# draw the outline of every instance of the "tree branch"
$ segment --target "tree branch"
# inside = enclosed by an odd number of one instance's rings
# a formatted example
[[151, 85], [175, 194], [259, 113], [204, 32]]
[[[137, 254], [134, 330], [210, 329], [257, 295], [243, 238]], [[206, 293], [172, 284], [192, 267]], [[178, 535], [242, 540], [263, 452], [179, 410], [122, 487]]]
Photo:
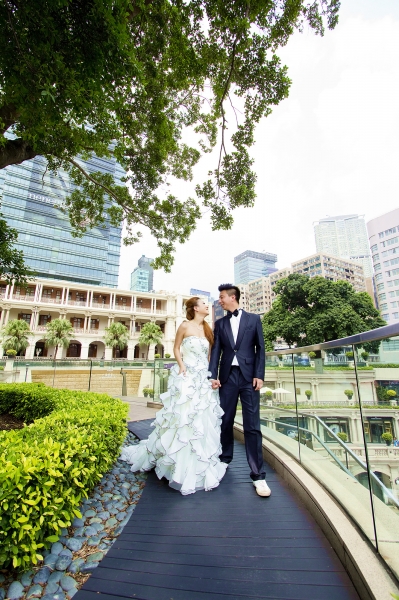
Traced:
[[0, 120], [2, 124], [0, 128], [0, 133], [3, 134], [9, 129], [9, 127], [15, 123], [19, 115], [17, 111], [15, 106], [11, 104], [7, 105], [0, 106]]
[[37, 156], [37, 152], [25, 141], [21, 138], [11, 140], [7, 140], [5, 144], [2, 148], [0, 146], [0, 170], [12, 164], [19, 164], [27, 160], [29, 160]]
[[88, 180], [102, 188], [110, 196], [119, 204], [119, 199], [117, 195], [110, 189], [106, 186], [94, 178], [81, 167], [81, 165], [74, 160], [69, 158], [69, 162], [82, 172], [82, 173]]

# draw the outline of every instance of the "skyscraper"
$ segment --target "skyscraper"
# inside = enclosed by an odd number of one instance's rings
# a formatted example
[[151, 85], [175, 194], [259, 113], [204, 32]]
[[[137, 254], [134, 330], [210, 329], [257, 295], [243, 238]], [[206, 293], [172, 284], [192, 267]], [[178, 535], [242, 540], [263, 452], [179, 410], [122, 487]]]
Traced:
[[131, 282], [130, 289], [138, 291], [148, 292], [153, 290], [153, 269], [151, 266], [152, 258], [145, 257], [143, 254], [138, 261], [138, 265], [131, 274]]
[[314, 223], [314, 229], [317, 252], [327, 254], [331, 256], [353, 260], [363, 265], [364, 277], [372, 277], [373, 273], [370, 250], [364, 215], [350, 214], [324, 218]]
[[253, 280], [270, 274], [277, 270], [275, 266], [277, 259], [277, 255], [269, 253], [263, 253], [247, 250], [234, 258], [234, 282], [236, 285], [241, 284], [245, 284]]
[[374, 279], [378, 303], [382, 318], [386, 320], [389, 324], [399, 322], [399, 208], [368, 221], [367, 226], [375, 273]]
[[[26, 264], [41, 277], [114, 287], [117, 287], [120, 254], [121, 228], [112, 226], [107, 219], [105, 226], [91, 229], [81, 238], [74, 238], [69, 220], [63, 209], [65, 198], [73, 191], [74, 186], [66, 172], [62, 170], [56, 174], [47, 171], [47, 163], [43, 157], [39, 156], [32, 160], [0, 170], [1, 211], [8, 224], [19, 232], [17, 248], [24, 252]], [[125, 172], [114, 159], [104, 159], [93, 156], [89, 161], [79, 161], [88, 172], [111, 173], [118, 185]]]

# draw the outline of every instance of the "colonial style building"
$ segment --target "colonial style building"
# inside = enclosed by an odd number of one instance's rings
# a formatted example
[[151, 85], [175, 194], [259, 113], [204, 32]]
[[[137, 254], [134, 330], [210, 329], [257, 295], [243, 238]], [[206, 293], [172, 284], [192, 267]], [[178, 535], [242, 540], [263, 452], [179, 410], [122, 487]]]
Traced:
[[[139, 359], [147, 357], [147, 347], [139, 344], [139, 337], [142, 326], [148, 322], [155, 322], [161, 329], [164, 335], [161, 344], [150, 348], [148, 358], [153, 358], [155, 352], [164, 356], [165, 352], [172, 355], [174, 340], [177, 328], [185, 318], [184, 301], [189, 297], [177, 293], [157, 292], [152, 293], [128, 291], [94, 285], [84, 285], [56, 280], [38, 279], [24, 287], [0, 283], [0, 328], [13, 319], [22, 319], [28, 323], [31, 330], [30, 343], [25, 354], [26, 358], [54, 356], [54, 348], [45, 346], [44, 335], [47, 323], [56, 318], [68, 319], [74, 328], [74, 336], [67, 348], [58, 351], [57, 358], [98, 358], [111, 359], [113, 355], [112, 349], [106, 347], [104, 341], [105, 330], [112, 322], [121, 322], [127, 327], [130, 334], [128, 345], [122, 350], [114, 352], [115, 358]], [[212, 326], [212, 311], [210, 306], [209, 322]]]

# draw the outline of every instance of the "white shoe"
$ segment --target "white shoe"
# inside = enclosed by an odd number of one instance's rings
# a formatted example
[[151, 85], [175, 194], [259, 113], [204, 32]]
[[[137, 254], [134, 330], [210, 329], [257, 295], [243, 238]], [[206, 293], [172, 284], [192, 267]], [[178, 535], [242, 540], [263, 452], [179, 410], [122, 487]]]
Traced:
[[267, 484], [265, 480], [256, 480], [258, 481], [253, 481], [253, 484], [255, 488], [258, 495], [264, 497], [268, 497], [271, 495], [271, 491]]

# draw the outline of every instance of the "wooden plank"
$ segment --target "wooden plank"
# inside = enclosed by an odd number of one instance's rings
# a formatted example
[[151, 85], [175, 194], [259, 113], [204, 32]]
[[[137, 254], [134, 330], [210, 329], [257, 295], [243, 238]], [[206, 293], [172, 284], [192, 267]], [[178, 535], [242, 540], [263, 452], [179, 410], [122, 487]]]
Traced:
[[[235, 457], [219, 487], [208, 493], [200, 492], [185, 497], [170, 488], [165, 480], [159, 481], [154, 472], [149, 473], [142, 496], [128, 523], [98, 567], [76, 595], [77, 600], [105, 600], [131, 598], [138, 600], [242, 600], [246, 599], [305, 600], [359, 600], [357, 595], [342, 565], [310, 515], [279, 476], [268, 467], [268, 482], [272, 490], [271, 498], [258, 498], [250, 478], [243, 444], [235, 443]], [[129, 424], [129, 429], [144, 440], [152, 430], [149, 420]]]

